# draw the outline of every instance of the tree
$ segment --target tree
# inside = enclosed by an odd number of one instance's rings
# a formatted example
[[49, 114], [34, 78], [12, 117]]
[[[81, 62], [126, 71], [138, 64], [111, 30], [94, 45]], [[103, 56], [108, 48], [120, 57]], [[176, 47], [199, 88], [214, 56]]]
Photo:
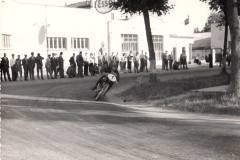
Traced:
[[147, 40], [149, 52], [150, 68], [150, 70], [151, 72], [156, 69], [156, 65], [155, 54], [153, 44], [151, 28], [150, 23], [149, 12], [155, 13], [159, 16], [160, 16], [167, 13], [169, 10], [173, 8], [173, 6], [171, 5], [169, 5], [168, 0], [118, 0], [116, 1], [115, 1], [111, 4], [117, 9], [119, 9], [125, 13], [136, 14], [140, 14], [142, 13], [144, 18], [145, 26]]
[[211, 30], [211, 23], [206, 22], [204, 27], [203, 28], [201, 32], [210, 32]]
[[239, 98], [240, 98], [240, 39], [239, 39], [240, 37], [238, 13], [238, 9], [237, 0], [228, 0], [226, 1], [227, 15], [228, 15], [227, 18], [229, 24], [231, 39], [231, 57], [232, 61], [231, 68], [231, 74], [230, 87], [229, 89], [230, 93], [231, 93]]
[[212, 12], [209, 16], [206, 23], [205, 24], [204, 29], [203, 27], [202, 32], [210, 32], [211, 30], [211, 24], [217, 24], [217, 28], [218, 27], [224, 26], [225, 22], [223, 10], [222, 12], [221, 10], [217, 12]]
[[238, 13], [238, 1], [240, 0], [200, 0], [203, 1], [208, 2], [210, 9], [218, 11], [221, 10], [224, 12], [226, 22], [225, 24], [229, 25], [231, 40], [231, 58], [232, 62], [231, 67], [231, 76], [230, 80], [229, 93], [239, 98], [240, 98], [240, 37]]
[[226, 5], [226, 1], [224, 0], [202, 0], [200, 1], [207, 2], [209, 3], [210, 9], [214, 11], [208, 18], [208, 23], [216, 23], [218, 27], [219, 26], [225, 26], [224, 40], [223, 49], [222, 66], [222, 68], [221, 73], [226, 74], [227, 74], [226, 67], [226, 63], [227, 47], [228, 29], [227, 12]]

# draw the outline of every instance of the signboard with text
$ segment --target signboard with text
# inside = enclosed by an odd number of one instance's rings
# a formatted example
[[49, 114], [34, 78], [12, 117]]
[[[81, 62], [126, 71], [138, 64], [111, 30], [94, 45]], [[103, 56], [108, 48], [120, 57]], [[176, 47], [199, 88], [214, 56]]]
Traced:
[[108, 13], [113, 10], [113, 6], [111, 5], [113, 1], [111, 0], [96, 0], [95, 3], [95, 7], [98, 12], [104, 14]]

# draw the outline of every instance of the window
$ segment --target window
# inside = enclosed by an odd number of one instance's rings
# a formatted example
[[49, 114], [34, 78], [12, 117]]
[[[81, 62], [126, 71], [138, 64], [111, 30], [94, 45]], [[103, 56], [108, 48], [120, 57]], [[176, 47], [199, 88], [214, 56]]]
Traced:
[[67, 49], [67, 47], [66, 43], [67, 39], [64, 37], [47, 37], [47, 48], [50, 49]]
[[57, 46], [57, 38], [54, 38], [54, 47], [56, 50]]
[[153, 44], [156, 57], [157, 60], [161, 60], [161, 56], [163, 52], [163, 36], [161, 35], [154, 35], [152, 36], [153, 40]]
[[62, 39], [60, 38], [58, 38], [58, 44], [59, 48], [62, 48]]
[[138, 35], [134, 34], [121, 34], [121, 44], [122, 52], [128, 52], [132, 51], [134, 53], [138, 52]]
[[11, 35], [6, 34], [2, 34], [2, 36], [3, 48], [10, 48], [11, 46]]
[[72, 44], [71, 45], [73, 49], [78, 49], [83, 48], [81, 49], [85, 48], [83, 49], [89, 49], [89, 38], [71, 38], [71, 42]]

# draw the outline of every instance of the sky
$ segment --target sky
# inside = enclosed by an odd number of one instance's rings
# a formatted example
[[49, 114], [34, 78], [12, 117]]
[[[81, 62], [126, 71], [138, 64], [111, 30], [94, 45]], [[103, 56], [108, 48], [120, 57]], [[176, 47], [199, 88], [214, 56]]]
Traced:
[[[177, 21], [179, 21], [179, 23], [182, 23], [183, 20], [189, 16], [191, 25], [193, 25], [194, 28], [197, 27], [200, 29], [202, 29], [207, 20], [208, 16], [209, 16], [210, 12], [209, 8], [207, 4], [202, 2], [199, 0], [169, 0], [170, 2], [170, 4], [174, 4], [175, 5], [174, 9], [169, 12], [171, 18], [172, 16], [172, 20]], [[72, 3], [82, 1], [80, 0], [11, 0], [13, 1], [20, 2], [35, 3], [40, 4], [44, 4], [60, 6], [64, 6], [66, 4], [64, 3], [70, 4]]]

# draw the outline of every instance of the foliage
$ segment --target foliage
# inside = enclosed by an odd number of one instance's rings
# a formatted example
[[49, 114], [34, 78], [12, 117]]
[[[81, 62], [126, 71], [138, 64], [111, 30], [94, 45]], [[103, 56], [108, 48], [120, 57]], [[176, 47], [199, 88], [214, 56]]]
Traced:
[[220, 12], [212, 12], [208, 18], [208, 23], [211, 24], [215, 23], [219, 26], [224, 26], [225, 22], [225, 17], [223, 11], [218, 11]]
[[209, 4], [210, 9], [216, 11], [220, 11], [220, 10], [224, 11], [225, 7], [224, 8], [225, 4], [225, 1], [227, 0], [201, 0], [199, 1], [206, 2]]
[[159, 16], [160, 16], [167, 13], [169, 10], [173, 8], [173, 5], [170, 5], [168, 2], [168, 0], [116, 0], [118, 1], [114, 1], [112, 5], [117, 9], [119, 9], [125, 13], [136, 14], [136, 13], [140, 14], [144, 11], [149, 11], [155, 13]]
[[200, 0], [200, 1], [208, 3], [211, 10], [213, 11], [208, 18], [207, 22], [205, 26], [207, 28], [209, 24], [216, 23], [218, 27], [219, 26], [223, 26], [225, 25], [227, 13], [226, 8], [225, 0]]
[[216, 12], [212, 12], [209, 16], [207, 22], [206, 22], [204, 27], [202, 31], [203, 32], [210, 32], [211, 28], [211, 24], [217, 24], [218, 27], [224, 26], [225, 24], [225, 17], [224, 12], [220, 10], [221, 11]]

